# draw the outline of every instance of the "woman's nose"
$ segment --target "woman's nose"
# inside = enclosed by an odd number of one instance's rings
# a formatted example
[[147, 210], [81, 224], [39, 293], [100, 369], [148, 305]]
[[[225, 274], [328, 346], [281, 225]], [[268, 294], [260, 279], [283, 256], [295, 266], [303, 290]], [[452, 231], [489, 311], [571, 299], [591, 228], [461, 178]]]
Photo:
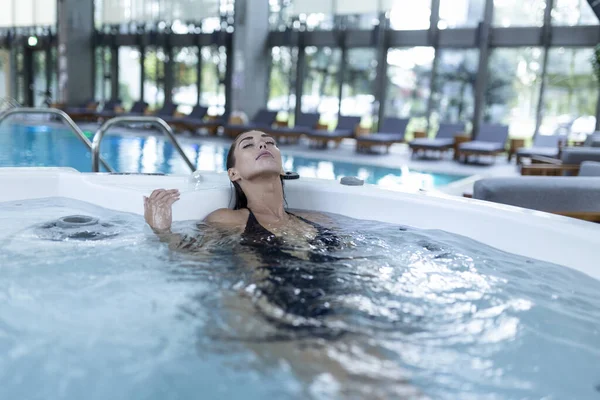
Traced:
[[266, 148], [266, 143], [262, 142], [264, 143], [260, 143], [259, 145], [259, 149]]

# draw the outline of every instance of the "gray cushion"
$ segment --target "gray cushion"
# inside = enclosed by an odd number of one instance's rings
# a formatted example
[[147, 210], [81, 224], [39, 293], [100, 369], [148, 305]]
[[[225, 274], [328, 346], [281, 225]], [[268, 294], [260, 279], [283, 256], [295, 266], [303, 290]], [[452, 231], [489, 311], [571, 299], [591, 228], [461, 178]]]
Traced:
[[583, 176], [592, 177], [590, 176], [600, 177], [600, 162], [588, 161], [584, 161], [581, 165], [579, 173], [579, 176]]
[[600, 132], [595, 132], [589, 135], [588, 135], [584, 144], [584, 146], [589, 147], [600, 147]]
[[357, 140], [359, 142], [367, 141], [368, 142], [404, 142], [404, 133], [374, 133], [367, 135], [358, 137]]
[[450, 139], [438, 138], [434, 139], [421, 138], [411, 141], [409, 144], [410, 147], [415, 147], [435, 149], [439, 149], [453, 146], [454, 142], [454, 139]]
[[559, 141], [566, 141], [566, 137], [563, 135], [545, 135], [537, 134], [534, 138], [533, 147], [551, 147], [558, 148]]
[[350, 130], [336, 130], [332, 131], [322, 130], [314, 130], [307, 133], [310, 137], [319, 138], [329, 138], [333, 139], [340, 138], [348, 138], [353, 136], [353, 132]]
[[542, 147], [534, 146], [527, 148], [521, 148], [517, 150], [517, 155], [522, 157], [537, 156], [542, 156], [556, 158], [558, 155], [558, 147]]
[[544, 177], [529, 176], [525, 177], [505, 178], [493, 178], [480, 180], [475, 183], [473, 197], [477, 199], [489, 201], [526, 208], [549, 212], [600, 212], [600, 178], [594, 177]]
[[561, 157], [563, 164], [570, 165], [578, 165], [585, 161], [600, 161], [600, 148], [586, 147], [567, 147], [563, 149]]
[[461, 150], [467, 150], [473, 152], [479, 152], [483, 153], [499, 151], [504, 151], [504, 144], [490, 142], [474, 141], [470, 141], [472, 142], [467, 142], [460, 145], [459, 148]]

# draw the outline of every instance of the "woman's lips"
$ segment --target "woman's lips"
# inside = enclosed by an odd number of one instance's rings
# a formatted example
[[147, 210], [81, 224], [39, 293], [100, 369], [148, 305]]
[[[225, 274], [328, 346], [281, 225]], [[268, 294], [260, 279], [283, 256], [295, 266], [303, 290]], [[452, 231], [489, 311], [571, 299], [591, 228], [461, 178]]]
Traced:
[[262, 151], [258, 156], [256, 159], [257, 160], [262, 157], [265, 156], [271, 156], [269, 157], [273, 158], [273, 155], [268, 151]]

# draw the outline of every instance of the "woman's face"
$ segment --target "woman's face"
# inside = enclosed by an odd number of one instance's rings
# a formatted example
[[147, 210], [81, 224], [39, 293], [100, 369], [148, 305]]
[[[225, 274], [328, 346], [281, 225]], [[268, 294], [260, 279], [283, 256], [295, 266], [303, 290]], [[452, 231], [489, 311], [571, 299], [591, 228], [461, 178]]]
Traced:
[[282, 162], [280, 152], [276, 145], [275, 141], [271, 136], [259, 131], [250, 131], [239, 136], [236, 140], [234, 148], [235, 166], [228, 170], [230, 181], [249, 180], [259, 177], [274, 175], [279, 176], [282, 172]]

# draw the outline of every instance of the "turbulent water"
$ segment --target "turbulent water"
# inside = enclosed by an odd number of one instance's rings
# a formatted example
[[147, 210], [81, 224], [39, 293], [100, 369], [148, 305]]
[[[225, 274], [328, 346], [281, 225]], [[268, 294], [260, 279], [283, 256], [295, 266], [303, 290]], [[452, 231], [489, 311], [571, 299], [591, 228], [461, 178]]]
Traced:
[[[185, 234], [185, 250], [172, 250], [146, 227], [142, 218], [66, 199], [0, 203], [0, 399], [231, 399], [379, 398], [502, 399], [600, 399], [600, 282], [566, 268], [508, 254], [457, 235], [326, 215], [342, 245], [328, 251], [314, 246], [282, 246], [283, 250], [264, 249], [240, 244], [240, 239], [192, 222], [176, 224], [174, 230]], [[84, 214], [98, 219], [77, 229], [60, 217]]]

